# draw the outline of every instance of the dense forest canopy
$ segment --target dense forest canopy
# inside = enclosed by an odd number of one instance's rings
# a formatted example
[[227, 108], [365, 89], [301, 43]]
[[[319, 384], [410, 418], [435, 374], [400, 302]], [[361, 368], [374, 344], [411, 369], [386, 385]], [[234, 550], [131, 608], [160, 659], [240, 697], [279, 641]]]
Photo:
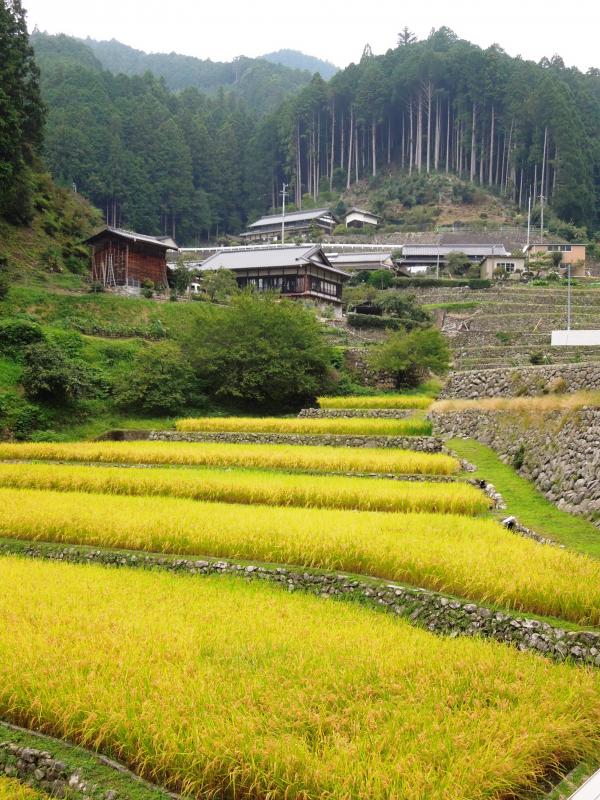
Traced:
[[566, 68], [558, 56], [537, 64], [508, 56], [499, 46], [480, 49], [443, 27], [420, 42], [405, 30], [396, 48], [376, 57], [367, 46], [361, 60], [324, 81], [317, 73], [305, 87], [288, 96], [270, 115], [248, 98], [221, 88], [210, 98], [191, 87], [174, 93], [157, 77], [115, 75], [90, 62], [90, 55], [101, 61], [97, 51], [82, 55], [78, 40], [56, 41], [58, 37], [34, 38], [42, 69], [43, 96], [49, 108], [45, 156], [55, 177], [63, 183], [73, 183], [106, 213], [108, 220], [150, 232], [169, 232], [188, 243], [207, 233], [238, 232], [250, 218], [275, 206], [283, 180], [289, 184], [297, 207], [308, 194], [315, 200], [326, 191], [339, 193], [365, 177], [376, 183], [381, 173], [396, 167], [409, 173], [447, 172], [486, 187], [525, 208], [530, 198], [539, 205], [541, 196], [560, 218], [598, 230], [600, 221], [600, 71]]
[[24, 12], [19, 0], [0, 0], [0, 216], [18, 224], [26, 223], [31, 219], [34, 184], [32, 167], [41, 144], [44, 112], [40, 97], [38, 81], [39, 74], [29, 42]]

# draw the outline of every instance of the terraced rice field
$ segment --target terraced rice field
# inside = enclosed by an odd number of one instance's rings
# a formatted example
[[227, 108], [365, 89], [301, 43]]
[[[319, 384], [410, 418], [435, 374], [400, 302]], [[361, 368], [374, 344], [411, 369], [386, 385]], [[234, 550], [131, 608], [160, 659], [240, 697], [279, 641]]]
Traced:
[[371, 396], [346, 396], [318, 397], [318, 403], [321, 409], [426, 409], [432, 404], [432, 397], [424, 395], [380, 394]]
[[555, 616], [581, 624], [600, 624], [600, 561], [540, 544], [509, 533], [494, 521], [447, 514], [401, 514], [323, 509], [246, 506], [176, 499], [165, 497], [127, 497], [85, 493], [5, 489], [0, 489], [0, 535], [4, 537], [190, 555], [251, 560], [345, 571], [408, 583], [529, 612]]
[[[373, 610], [235, 579], [61, 564], [3, 556], [0, 565], [0, 718], [74, 741], [122, 761], [140, 775], [190, 797], [238, 800], [507, 800], [528, 800], [541, 777], [600, 757], [600, 671], [562, 664], [490, 641], [436, 636]], [[490, 500], [481, 490], [459, 478], [460, 462], [449, 456], [394, 449], [142, 441], [138, 442], [0, 443], [0, 538], [257, 562], [358, 574], [435, 590], [493, 606], [560, 618], [567, 624], [600, 625], [600, 561], [510, 533], [489, 515]], [[367, 433], [397, 435], [425, 422], [419, 415], [409, 419], [221, 419], [180, 421], [187, 429], [251, 431], [253, 425], [274, 431]], [[0, 800], [41, 800], [26, 790], [0, 781]]]
[[480, 489], [464, 482], [436, 483], [336, 476], [294, 475], [278, 472], [244, 470], [165, 468], [144, 469], [37, 463], [0, 464], [0, 487], [58, 490], [144, 496], [163, 496], [232, 503], [376, 511], [446, 513], [473, 515], [482, 514], [489, 509], [491, 502]]
[[335, 435], [387, 436], [431, 435], [432, 430], [431, 422], [420, 417], [401, 419], [353, 418], [277, 418], [207, 417], [182, 419], [176, 421], [176, 430], [183, 432], [229, 432], [316, 435], [326, 434]]
[[13, 443], [0, 443], [0, 460], [36, 460], [138, 464], [159, 464], [277, 469], [288, 471], [432, 475], [452, 475], [460, 472], [459, 460], [444, 454], [392, 449], [249, 444], [162, 442], [143, 441], [138, 442]]
[[597, 673], [560, 664], [485, 641], [441, 638], [361, 608], [299, 595], [287, 595], [272, 587], [221, 578], [198, 579], [161, 573], [139, 573], [4, 558], [0, 568], [0, 714], [117, 757], [145, 777], [196, 798], [212, 797], [290, 799], [402, 798], [406, 800], [484, 800], [509, 796], [520, 797], [553, 766], [594, 757], [600, 746], [600, 697]]

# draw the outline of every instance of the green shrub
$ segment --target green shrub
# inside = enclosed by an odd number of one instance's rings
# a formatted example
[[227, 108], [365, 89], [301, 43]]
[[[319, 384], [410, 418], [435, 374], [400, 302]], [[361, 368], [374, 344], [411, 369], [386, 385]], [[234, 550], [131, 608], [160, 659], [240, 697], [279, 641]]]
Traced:
[[63, 405], [80, 398], [97, 394], [100, 387], [99, 377], [80, 359], [70, 357], [60, 346], [52, 342], [42, 342], [28, 346], [25, 356], [25, 368], [23, 372], [22, 381], [26, 396], [30, 399], [47, 401], [57, 405]]
[[492, 281], [486, 279], [478, 278], [470, 278], [468, 281], [468, 287], [473, 290], [479, 290], [491, 288], [492, 284]]
[[29, 320], [16, 318], [5, 318], [0, 321], [0, 349], [5, 352], [9, 352], [16, 354], [24, 348], [43, 339], [43, 333], [41, 327], [36, 323]]
[[347, 316], [347, 321], [349, 326], [357, 328], [376, 329], [399, 329], [401, 323], [397, 319], [390, 317], [350, 312]]
[[441, 332], [434, 328], [416, 329], [409, 333], [403, 331], [394, 334], [385, 342], [373, 348], [368, 362], [373, 369], [392, 375], [397, 387], [416, 387], [431, 373], [442, 374], [448, 370], [450, 358], [450, 350], [446, 339]]
[[113, 388], [115, 402], [117, 406], [146, 413], [173, 414], [178, 412], [193, 399], [195, 383], [193, 371], [178, 345], [170, 342], [165, 342], [140, 351], [135, 355], [132, 361], [116, 379]]

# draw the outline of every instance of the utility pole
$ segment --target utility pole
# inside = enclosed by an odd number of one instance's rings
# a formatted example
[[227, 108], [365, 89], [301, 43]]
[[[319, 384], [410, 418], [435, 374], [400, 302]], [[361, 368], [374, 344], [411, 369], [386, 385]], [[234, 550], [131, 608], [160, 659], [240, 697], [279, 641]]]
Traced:
[[531, 194], [528, 200], [528, 211], [527, 234], [527, 250], [529, 250], [531, 234]]
[[285, 210], [286, 198], [288, 194], [287, 189], [288, 185], [284, 182], [282, 185], [282, 190], [280, 194], [282, 195], [282, 217], [281, 240], [281, 244], [285, 244]]
[[436, 271], [436, 278], [439, 279], [440, 254], [439, 247], [439, 246], [438, 244], [437, 251]]
[[572, 305], [571, 302], [571, 264], [569, 261], [568, 266], [568, 284], [567, 307], [567, 330], [570, 331], [571, 329]]
[[546, 199], [543, 194], [540, 194], [539, 198], [540, 200], [541, 212], [540, 225], [541, 223], [540, 238], [540, 244], [543, 244], [544, 228], [544, 203]]

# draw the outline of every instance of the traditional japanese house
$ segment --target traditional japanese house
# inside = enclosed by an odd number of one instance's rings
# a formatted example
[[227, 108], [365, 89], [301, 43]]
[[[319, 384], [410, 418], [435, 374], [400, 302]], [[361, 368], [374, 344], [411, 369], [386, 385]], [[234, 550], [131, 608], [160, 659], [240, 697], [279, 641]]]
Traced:
[[284, 218], [281, 214], [266, 216], [249, 225], [247, 231], [241, 235], [247, 242], [275, 242], [281, 240], [282, 227], [284, 227], [286, 236], [297, 236], [306, 238], [312, 232], [323, 234], [331, 234], [336, 224], [336, 219], [327, 207], [316, 209], [288, 212]]
[[92, 280], [108, 287], [126, 287], [137, 291], [145, 281], [151, 281], [156, 287], [167, 286], [167, 262], [166, 255], [169, 250], [179, 250], [174, 241], [168, 237], [154, 237], [108, 226], [84, 242], [92, 247]]
[[337, 317], [342, 315], [342, 282], [349, 277], [348, 273], [334, 266], [319, 246], [309, 246], [304, 245], [266, 248], [241, 248], [237, 250], [219, 252], [211, 256], [199, 266], [190, 264], [190, 268], [202, 272], [224, 268], [235, 273], [239, 288], [252, 287], [259, 291], [272, 291], [294, 299], [312, 299], [320, 308], [329, 307]]

